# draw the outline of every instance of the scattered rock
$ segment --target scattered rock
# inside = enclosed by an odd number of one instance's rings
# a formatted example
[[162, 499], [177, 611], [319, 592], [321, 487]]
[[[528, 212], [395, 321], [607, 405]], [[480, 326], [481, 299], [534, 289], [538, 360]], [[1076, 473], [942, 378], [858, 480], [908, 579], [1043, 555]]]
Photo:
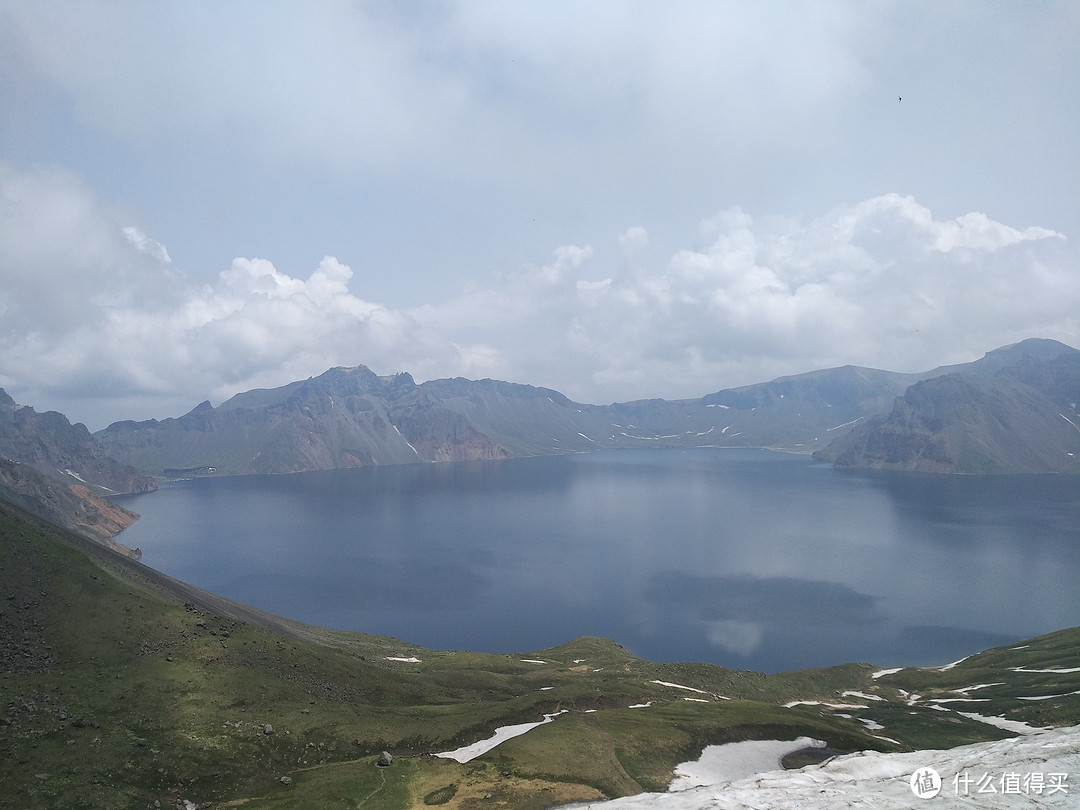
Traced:
[[271, 735], [275, 733], [274, 727], [268, 723], [263, 726], [263, 735]]
[[379, 756], [376, 765], [380, 767], [389, 767], [393, 761], [392, 755], [386, 751], [382, 751]]
[[292, 777], [288, 776], [282, 776], [279, 780], [281, 784], [286, 786], [290, 786], [294, 783]]

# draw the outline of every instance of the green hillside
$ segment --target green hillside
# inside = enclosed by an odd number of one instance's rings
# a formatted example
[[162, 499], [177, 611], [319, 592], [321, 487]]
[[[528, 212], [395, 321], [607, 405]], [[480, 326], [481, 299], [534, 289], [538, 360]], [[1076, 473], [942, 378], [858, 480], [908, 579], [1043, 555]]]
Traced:
[[[1080, 673], [1013, 672], [1010, 667], [1062, 670], [1078, 666], [1080, 631], [1071, 630], [974, 657], [948, 670], [908, 670], [881, 676], [865, 663], [771, 675], [698, 664], [657, 664], [635, 658], [612, 641], [585, 637], [552, 649], [509, 655], [426, 650], [393, 639], [324, 630], [265, 614], [178, 582], [6, 503], [0, 503], [0, 808], [171, 808], [186, 801], [195, 806], [266, 808], [546, 807], [564, 801], [663, 789], [676, 763], [696, 757], [707, 744], [739, 739], [817, 737], [838, 751], [937, 747], [1005, 736], [1009, 733], [928, 702], [946, 695], [987, 699], [976, 710], [1042, 725], [1075, 724], [1080, 718]], [[562, 709], [566, 713], [466, 764], [429, 756], [481, 740], [501, 726], [535, 721]], [[997, 683], [975, 695], [953, 691], [981, 683]], [[374, 764], [383, 749], [395, 756], [389, 769]]]

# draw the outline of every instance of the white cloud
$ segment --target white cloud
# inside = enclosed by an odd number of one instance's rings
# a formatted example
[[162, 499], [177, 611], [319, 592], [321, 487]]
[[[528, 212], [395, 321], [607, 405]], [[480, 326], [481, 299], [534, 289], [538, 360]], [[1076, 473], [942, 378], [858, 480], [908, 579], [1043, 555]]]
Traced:
[[743, 656], [748, 656], [757, 650], [760, 645], [763, 635], [762, 628], [756, 623], [725, 619], [723, 620], [710, 620], [705, 623], [706, 635], [710, 642], [714, 645]]
[[724, 150], [712, 150], [718, 164], [736, 165], [765, 143], [774, 150], [803, 151], [787, 134], [793, 125], [812, 132], [825, 114], [868, 81], [851, 45], [877, 15], [846, 7], [787, 8], [779, 26], [774, 11], [753, 5], [678, 3], [654, 8], [611, 2], [586, 4], [445, 2], [420, 8], [348, 3], [248, 5], [188, 4], [180, 14], [125, 3], [63, 4], [9, 4], [4, 10], [21, 70], [42, 74], [70, 98], [82, 122], [135, 143], [195, 141], [195, 147], [239, 135], [250, 150], [266, 159], [320, 163], [333, 169], [421, 164], [429, 171], [507, 172], [535, 179], [550, 171], [601, 169], [662, 158], [667, 167], [689, 174], [710, 143], [724, 142]]
[[135, 226], [124, 226], [122, 232], [132, 245], [137, 249], [151, 256], [159, 262], [166, 264], [171, 264], [171, 260], [164, 246], [148, 236]]
[[[517, 377], [545, 383], [587, 399], [699, 395], [723, 386], [765, 380], [775, 375], [849, 363], [907, 370], [927, 369], [940, 363], [973, 359], [989, 349], [1036, 334], [1076, 342], [1080, 324], [1074, 304], [1080, 297], [1080, 279], [1071, 271], [1065, 237], [1045, 228], [1015, 229], [977, 213], [941, 222], [909, 196], [887, 195], [837, 209], [807, 224], [777, 221], [760, 225], [738, 208], [707, 219], [700, 231], [712, 240], [702, 248], [680, 250], [665, 263], [621, 273], [618, 260], [602, 252], [578, 254], [573, 276], [555, 269], [559, 264], [502, 279], [498, 285], [472, 291], [438, 311], [440, 330], [452, 336], [464, 320], [467, 332], [503, 348]], [[519, 336], [545, 333], [542, 352], [523, 347]], [[624, 250], [628, 240], [624, 233], [617, 245]]]
[[0, 163], [0, 264], [7, 274], [0, 295], [0, 348], [4, 361], [0, 383], [31, 405], [75, 408], [70, 416], [102, 423], [119, 418], [175, 415], [207, 396], [218, 401], [240, 390], [284, 384], [336, 365], [367, 364], [381, 374], [407, 369], [420, 379], [446, 376], [495, 377], [555, 387], [582, 401], [601, 402], [653, 396], [699, 396], [717, 389], [847, 363], [910, 371], [976, 358], [988, 350], [1035, 334], [1080, 343], [1080, 279], [1075, 272], [1075, 252], [1061, 235], [1040, 227], [1014, 228], [977, 213], [942, 221], [910, 197], [887, 195], [836, 209], [813, 221], [757, 220], [738, 208], [707, 219], [698, 231], [702, 244], [653, 262], [643, 256], [648, 233], [636, 225], [601, 248], [569, 245], [556, 248], [547, 263], [509, 270], [487, 281], [475, 280], [454, 298], [395, 309], [358, 296], [351, 267], [327, 256], [305, 279], [282, 271], [266, 259], [237, 258], [210, 283], [199, 283], [170, 264], [169, 251], [65, 172], [49, 170], [22, 172]]

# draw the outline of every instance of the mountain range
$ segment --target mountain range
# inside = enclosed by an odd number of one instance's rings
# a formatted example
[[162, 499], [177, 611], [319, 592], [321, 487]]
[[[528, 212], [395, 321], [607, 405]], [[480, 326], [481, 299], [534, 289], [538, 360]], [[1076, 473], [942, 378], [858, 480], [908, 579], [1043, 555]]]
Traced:
[[916, 373], [901, 373], [851, 366], [815, 371], [683, 400], [652, 399], [606, 405], [580, 404], [551, 389], [491, 380], [442, 379], [417, 384], [408, 373], [380, 377], [366, 367], [335, 368], [309, 380], [238, 394], [215, 408], [207, 401], [177, 419], [117, 422], [93, 435], [107, 454], [128, 465], [164, 477], [216, 474], [276, 473], [384, 464], [485, 459], [643, 447], [761, 447], [798, 452], [817, 452], [819, 457], [843, 466], [967, 473], [1080, 472], [1080, 352], [1056, 341], [1032, 339], [993, 351], [975, 362]]

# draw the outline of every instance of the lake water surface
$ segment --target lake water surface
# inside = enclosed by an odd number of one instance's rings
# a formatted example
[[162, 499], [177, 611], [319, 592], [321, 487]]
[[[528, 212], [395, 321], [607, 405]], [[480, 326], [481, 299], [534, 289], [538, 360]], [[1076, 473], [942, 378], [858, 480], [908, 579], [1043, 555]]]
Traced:
[[882, 666], [946, 663], [983, 648], [1080, 623], [1080, 476], [983, 477], [839, 471], [804, 456], [738, 449], [655, 449], [499, 461], [397, 466], [283, 475], [201, 479], [167, 484], [157, 492], [117, 499], [143, 517], [117, 539], [143, 550], [143, 562], [177, 578], [272, 612], [319, 625], [393, 636], [428, 648], [529, 652], [588, 634], [613, 638], [641, 657], [659, 661], [690, 660], [771, 671], [865, 660]]

